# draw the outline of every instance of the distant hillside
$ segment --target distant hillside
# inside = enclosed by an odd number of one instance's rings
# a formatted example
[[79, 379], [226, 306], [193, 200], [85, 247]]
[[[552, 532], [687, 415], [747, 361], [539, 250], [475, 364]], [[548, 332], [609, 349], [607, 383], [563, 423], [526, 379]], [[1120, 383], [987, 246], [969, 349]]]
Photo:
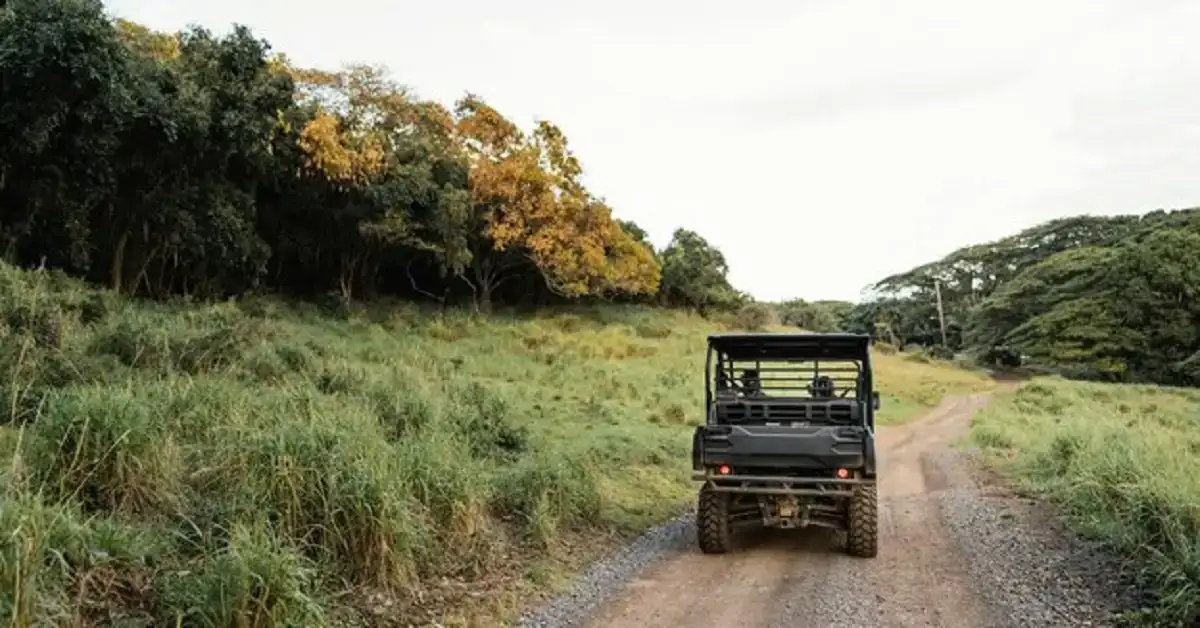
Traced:
[[995, 242], [963, 248], [944, 258], [880, 281], [875, 287], [879, 297], [859, 306], [847, 317], [848, 326], [900, 345], [913, 343], [930, 346], [941, 344], [935, 287], [941, 287], [949, 349], [971, 352], [987, 363], [1030, 366], [1076, 377], [1109, 381], [1141, 381], [1188, 385], [1200, 385], [1200, 209], [1108, 217], [1082, 216], [1051, 221]]

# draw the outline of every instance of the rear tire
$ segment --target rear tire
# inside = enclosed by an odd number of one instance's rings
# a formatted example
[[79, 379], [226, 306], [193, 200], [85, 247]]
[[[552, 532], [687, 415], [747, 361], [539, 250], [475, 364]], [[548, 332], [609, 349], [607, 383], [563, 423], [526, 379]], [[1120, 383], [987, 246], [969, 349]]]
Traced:
[[696, 516], [697, 538], [698, 544], [702, 552], [706, 554], [722, 554], [728, 552], [732, 544], [732, 528], [729, 514], [730, 494], [715, 491], [706, 486], [700, 489], [698, 500], [698, 507]]
[[847, 552], [852, 556], [863, 558], [875, 558], [878, 553], [878, 506], [877, 489], [875, 485], [861, 485], [856, 487], [848, 508], [847, 525]]

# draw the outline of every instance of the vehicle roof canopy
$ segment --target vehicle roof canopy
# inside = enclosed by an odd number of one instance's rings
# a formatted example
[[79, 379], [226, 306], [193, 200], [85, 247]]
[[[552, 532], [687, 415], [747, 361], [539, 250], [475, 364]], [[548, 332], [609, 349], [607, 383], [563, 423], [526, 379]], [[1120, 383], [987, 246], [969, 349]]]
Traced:
[[744, 333], [740, 334], [715, 334], [708, 337], [709, 346], [733, 360], [779, 360], [796, 359], [863, 360], [869, 356], [870, 336], [861, 334], [809, 333]]

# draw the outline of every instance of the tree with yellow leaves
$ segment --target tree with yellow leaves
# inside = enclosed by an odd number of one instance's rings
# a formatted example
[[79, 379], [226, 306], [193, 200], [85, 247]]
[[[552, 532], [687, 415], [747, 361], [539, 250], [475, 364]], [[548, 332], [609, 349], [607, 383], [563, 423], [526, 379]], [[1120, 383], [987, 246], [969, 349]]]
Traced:
[[313, 107], [313, 115], [298, 132], [297, 143], [305, 155], [305, 167], [331, 188], [326, 209], [341, 239], [355, 241], [353, 246], [340, 246], [340, 290], [347, 299], [359, 291], [359, 282], [369, 291], [382, 259], [395, 247], [408, 247], [435, 255], [445, 272], [459, 274], [465, 266], [466, 192], [465, 171], [452, 151], [450, 114], [438, 105], [414, 99], [408, 91], [388, 79], [381, 67], [352, 66], [338, 73], [293, 69], [301, 99]]
[[117, 19], [116, 24], [119, 37], [131, 51], [159, 61], [176, 60], [181, 54], [179, 37], [173, 34], [154, 31], [142, 25], [123, 19]]
[[608, 207], [589, 193], [580, 180], [583, 169], [569, 147], [564, 133], [553, 124], [542, 120], [529, 136], [476, 96], [468, 95], [456, 104], [457, 139], [468, 162], [470, 200], [477, 227], [471, 240], [471, 283], [480, 309], [489, 310], [493, 291], [518, 268], [532, 263], [551, 291], [564, 297], [603, 296], [616, 293], [646, 294], [656, 292], [661, 273], [651, 251], [628, 235], [612, 217]]

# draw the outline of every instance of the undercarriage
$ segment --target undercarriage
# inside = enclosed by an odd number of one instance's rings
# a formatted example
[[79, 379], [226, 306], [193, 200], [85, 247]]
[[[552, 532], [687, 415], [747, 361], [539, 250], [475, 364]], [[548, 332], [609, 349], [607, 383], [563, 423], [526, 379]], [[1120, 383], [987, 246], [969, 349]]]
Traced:
[[855, 473], [842, 469], [846, 477], [779, 475], [755, 475], [723, 473], [729, 467], [721, 467], [714, 472], [695, 472], [692, 478], [701, 481], [698, 517], [701, 549], [707, 553], [723, 553], [729, 550], [735, 531], [747, 528], [797, 529], [811, 527], [822, 527], [845, 533], [846, 550], [855, 556], [872, 557], [877, 554], [877, 490], [874, 478], [857, 477]]
[[729, 494], [731, 520], [735, 527], [758, 525], [789, 529], [816, 526], [845, 530], [845, 517], [849, 498], [853, 497], [855, 486], [874, 484], [873, 480], [853, 478], [788, 476], [784, 475], [723, 475], [719, 473], [693, 473], [693, 479], [703, 481], [710, 491]]

